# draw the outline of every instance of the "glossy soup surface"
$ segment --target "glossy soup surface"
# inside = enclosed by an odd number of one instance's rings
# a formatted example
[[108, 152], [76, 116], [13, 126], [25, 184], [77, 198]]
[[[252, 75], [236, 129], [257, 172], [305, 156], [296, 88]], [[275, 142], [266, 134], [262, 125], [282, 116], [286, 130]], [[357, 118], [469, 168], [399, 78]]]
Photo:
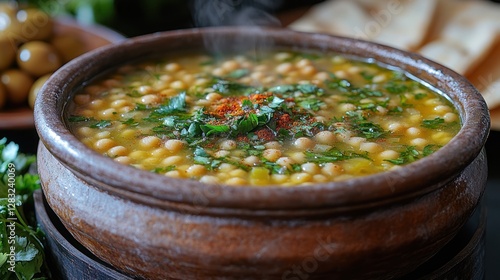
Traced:
[[376, 64], [351, 60], [334, 54], [299, 53], [290, 51], [281, 51], [266, 54], [213, 56], [202, 54], [186, 54], [124, 66], [86, 86], [75, 95], [68, 109], [68, 124], [73, 133], [87, 146], [118, 162], [172, 177], [192, 179], [207, 183], [237, 185], [270, 185], [293, 186], [342, 180], [389, 170], [414, 161], [432, 153], [447, 143], [460, 129], [459, 115], [448, 100], [403, 73], [381, 67]]

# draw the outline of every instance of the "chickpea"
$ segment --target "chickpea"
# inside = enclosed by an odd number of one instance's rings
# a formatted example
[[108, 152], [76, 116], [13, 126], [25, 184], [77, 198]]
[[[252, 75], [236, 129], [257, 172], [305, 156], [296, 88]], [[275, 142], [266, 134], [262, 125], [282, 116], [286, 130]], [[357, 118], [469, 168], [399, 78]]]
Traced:
[[180, 71], [182, 67], [177, 63], [167, 63], [169, 64], [165, 65], [165, 70], [167, 70], [169, 72], [175, 72]]
[[315, 140], [319, 143], [326, 144], [331, 144], [335, 142], [336, 142], [336, 137], [334, 133], [330, 131], [320, 131], [322, 132], [318, 132], [315, 136]]
[[399, 157], [399, 153], [393, 150], [384, 150], [386, 151], [382, 151], [379, 155], [380, 158], [384, 160], [390, 160], [397, 159]]
[[260, 159], [256, 156], [250, 156], [246, 157], [243, 161], [244, 164], [251, 166], [253, 166], [259, 163], [260, 161]]
[[114, 158], [115, 161], [120, 163], [123, 164], [128, 165], [132, 163], [132, 159], [130, 157], [126, 156], [119, 156]]
[[238, 62], [234, 60], [229, 60], [224, 62], [221, 67], [225, 70], [229, 72], [233, 71], [239, 68], [240, 66]]
[[277, 141], [270, 141], [272, 142], [268, 142], [264, 144], [265, 147], [269, 149], [281, 149], [282, 147], [282, 145]]
[[304, 163], [306, 159], [305, 154], [302, 152], [295, 152], [291, 154], [290, 157], [295, 163]]
[[220, 143], [219, 147], [224, 150], [232, 150], [236, 149], [237, 145], [236, 141], [232, 140], [225, 140]]
[[182, 162], [183, 160], [182, 156], [174, 155], [166, 158], [162, 161], [162, 165], [163, 165], [167, 166], [176, 165]]
[[108, 150], [107, 154], [112, 157], [123, 156], [127, 155], [128, 153], [128, 149], [127, 149], [123, 146], [116, 146]]
[[382, 148], [379, 144], [372, 142], [363, 142], [365, 143], [360, 143], [359, 149], [362, 151], [365, 151], [369, 153], [374, 153], [379, 152], [383, 149]]
[[428, 140], [427, 140], [423, 138], [415, 138], [410, 141], [410, 144], [413, 146], [417, 146], [415, 147], [421, 148], [425, 147], [428, 143]]
[[221, 99], [222, 97], [222, 95], [218, 93], [213, 92], [208, 94], [207, 93], [206, 100], [213, 102]]
[[280, 64], [276, 67], [275, 71], [281, 74], [288, 74], [290, 72], [294, 69], [294, 66], [290, 63], [287, 62]]
[[454, 113], [449, 112], [445, 114], [444, 114], [443, 118], [447, 124], [448, 123], [454, 122], [458, 120], [458, 115]]
[[224, 150], [220, 150], [218, 151], [213, 155], [217, 158], [222, 158], [230, 155], [231, 153], [230, 151]]
[[419, 128], [415, 127], [411, 127], [406, 130], [406, 134], [409, 136], [415, 137], [420, 135], [421, 134], [421, 130]]
[[99, 139], [95, 144], [95, 148], [101, 152], [106, 151], [110, 149], [116, 145], [116, 143], [112, 140], [108, 138], [103, 138], [105, 139]]
[[184, 145], [183, 141], [174, 139], [170, 139], [166, 141], [164, 145], [165, 147], [166, 148], [172, 152], [178, 152], [182, 149]]
[[159, 101], [159, 97], [157, 95], [151, 94], [147, 94], [141, 97], [141, 103], [146, 104], [151, 104], [158, 103]]
[[325, 163], [321, 170], [322, 174], [326, 175], [331, 177], [338, 176], [343, 173], [343, 169], [340, 165], [333, 163]]
[[190, 166], [186, 171], [187, 175], [193, 177], [198, 177], [205, 174], [206, 170], [206, 168], [202, 165], [197, 164]]
[[161, 142], [161, 141], [158, 137], [154, 136], [146, 136], [140, 140], [140, 146], [146, 149], [150, 149], [155, 148], [160, 146]]
[[263, 157], [272, 162], [274, 162], [280, 158], [282, 154], [282, 153], [280, 150], [276, 149], [267, 149], [262, 153]]
[[310, 182], [312, 181], [312, 175], [308, 173], [304, 173], [302, 172], [300, 173], [295, 173], [291, 175], [290, 181], [295, 184], [298, 184]]
[[291, 166], [294, 162], [293, 159], [292, 159], [288, 157], [280, 157], [280, 158], [276, 160], [276, 163], [282, 166], [287, 168], [291, 168]]
[[202, 183], [211, 184], [216, 184], [220, 183], [220, 179], [218, 177], [209, 175], [205, 175], [200, 178], [200, 182]]
[[317, 164], [313, 163], [305, 163], [301, 165], [301, 167], [302, 171], [313, 175], [319, 173], [320, 169]]
[[242, 185], [248, 184], [248, 181], [245, 179], [237, 177], [232, 177], [234, 178], [229, 178], [225, 183], [229, 185], [235, 185], [233, 186]]
[[315, 144], [314, 141], [306, 137], [300, 137], [294, 141], [294, 146], [299, 149], [304, 151], [309, 149], [313, 148]]

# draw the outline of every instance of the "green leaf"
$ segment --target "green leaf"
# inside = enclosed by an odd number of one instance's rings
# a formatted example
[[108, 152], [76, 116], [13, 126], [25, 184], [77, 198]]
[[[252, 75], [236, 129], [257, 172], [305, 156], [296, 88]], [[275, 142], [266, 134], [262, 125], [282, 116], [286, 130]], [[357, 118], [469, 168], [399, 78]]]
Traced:
[[372, 81], [372, 80], [374, 77], [374, 75], [366, 71], [362, 71], [360, 74], [364, 79], [368, 81]]
[[90, 128], [104, 128], [110, 126], [111, 126], [111, 121], [107, 120], [101, 120], [94, 124], [90, 125]]
[[187, 105], [185, 100], [186, 98], [186, 92], [182, 92], [178, 95], [173, 97], [168, 100], [167, 104], [162, 105], [157, 108], [152, 112], [151, 113], [148, 118], [155, 119], [156, 119], [168, 116], [174, 113], [183, 112], [187, 111], [186, 110]]
[[268, 91], [275, 93], [279, 93], [281, 94], [289, 92], [293, 92], [295, 89], [296, 88], [292, 85], [277, 85], [279, 86], [275, 86], [268, 89]]
[[234, 127], [233, 130], [235, 132], [234, 135], [243, 134], [247, 133], [259, 126], [259, 119], [257, 115], [252, 113], [251, 113], [246, 117], [240, 118], [237, 122]]
[[313, 94], [320, 95], [324, 93], [323, 90], [316, 85], [312, 84], [300, 84], [296, 86], [296, 89], [305, 94], [309, 94], [309, 95]]
[[134, 111], [145, 111], [150, 109], [151, 108], [147, 105], [140, 103], [136, 103], [136, 105], [134, 109]]
[[424, 99], [426, 96], [427, 98], [427, 94], [423, 93], [417, 93], [415, 94], [414, 95], [415, 99], [418, 100]]
[[438, 150], [438, 149], [442, 147], [438, 145], [426, 145], [423, 150], [422, 152], [423, 156], [427, 156], [433, 153]]
[[241, 105], [244, 110], [248, 110], [253, 108], [253, 102], [252, 104], [251, 100], [247, 99], [245, 99], [243, 100]]
[[8, 144], [3, 148], [1, 156], [2, 156], [2, 160], [5, 162], [13, 162], [16, 158], [18, 155], [19, 150], [19, 146], [13, 142], [11, 142]]
[[227, 132], [231, 129], [230, 128], [228, 125], [214, 125], [206, 124], [204, 125], [200, 125], [201, 130], [205, 133], [206, 136], [209, 136], [213, 134], [218, 134]]
[[132, 118], [130, 118], [124, 121], [122, 121], [123, 124], [131, 126], [138, 126], [139, 124], [140, 123], [136, 121]]
[[406, 146], [406, 149], [400, 153], [399, 157], [397, 159], [389, 160], [384, 160], [394, 164], [399, 165], [407, 164], [415, 161], [420, 158], [420, 152], [413, 146]]
[[241, 78], [249, 74], [251, 72], [247, 69], [238, 69], [231, 72], [227, 75], [227, 77], [237, 79]]
[[423, 120], [421, 126], [425, 128], [434, 129], [442, 128], [444, 126], [445, 122], [445, 121], [443, 118], [437, 117], [431, 120]]
[[307, 99], [299, 102], [299, 106], [307, 110], [309, 110], [318, 111], [320, 108], [320, 106], [324, 105], [324, 102], [320, 100], [314, 99]]
[[285, 100], [277, 96], [273, 96], [273, 98], [271, 102], [271, 103], [268, 104], [269, 107], [274, 109], [275, 108], [279, 108], [283, 103], [284, 105]]
[[170, 166], [163, 167], [159, 167], [152, 170], [152, 172], [157, 173], [165, 173], [171, 171], [176, 170], [177, 167], [174, 165], [168, 165]]
[[392, 81], [391, 81], [386, 84], [385, 89], [390, 93], [395, 94], [399, 94], [408, 92], [409, 90], [408, 86], [400, 82]]
[[335, 148], [322, 153], [319, 153], [308, 151], [305, 152], [306, 160], [308, 162], [318, 163], [319, 164], [332, 162], [341, 161], [353, 158], [359, 157], [368, 159], [366, 155], [355, 153], [351, 151], [345, 151], [343, 152], [338, 149]]
[[223, 78], [213, 78], [213, 79], [210, 84], [211, 84], [210, 87], [216, 91], [224, 95], [244, 95], [248, 93], [258, 91], [257, 88], [247, 85], [222, 79]]

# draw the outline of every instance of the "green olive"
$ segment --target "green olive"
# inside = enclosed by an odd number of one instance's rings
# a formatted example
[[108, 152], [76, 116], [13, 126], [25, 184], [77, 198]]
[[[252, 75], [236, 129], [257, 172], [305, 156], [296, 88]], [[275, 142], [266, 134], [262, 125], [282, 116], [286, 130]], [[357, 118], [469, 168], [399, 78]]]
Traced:
[[47, 43], [42, 41], [32, 41], [24, 44], [19, 48], [17, 58], [17, 62], [19, 67], [26, 72], [31, 74], [36, 77], [39, 77], [43, 75], [54, 71], [59, 68], [62, 64], [61, 60], [57, 52], [54, 47]]
[[2, 71], [8, 68], [12, 64], [15, 59], [17, 50], [16, 51], [16, 47], [13, 42], [13, 41], [5, 37], [0, 36], [0, 71]]
[[0, 7], [0, 35], [16, 41], [20, 41], [21, 25], [18, 21], [16, 17], [16, 10], [9, 6], [5, 4]]
[[61, 56], [64, 63], [65, 63], [77, 57], [82, 54], [86, 51], [84, 42], [77, 36], [73, 34], [63, 34], [54, 37], [51, 41], [51, 43]]
[[28, 99], [29, 106], [34, 109], [34, 105], [36, 97], [38, 93], [44, 84], [50, 77], [52, 74], [53, 73], [49, 73], [37, 79], [33, 84], [30, 89]]
[[7, 99], [7, 92], [5, 88], [1, 82], [0, 84], [0, 109], [1, 109], [5, 106]]
[[18, 11], [16, 15], [16, 20], [20, 23], [21, 27], [21, 37], [26, 39], [23, 41], [44, 40], [49, 39], [52, 34], [53, 28], [53, 23], [49, 15], [44, 12], [40, 10], [31, 8], [32, 9], [23, 9]]
[[32, 77], [28, 74], [20, 70], [16, 69], [11, 69], [2, 73], [0, 77], [0, 81], [6, 89], [8, 94], [8, 100], [14, 105], [18, 105], [24, 103], [27, 99], [30, 89], [34, 81]]

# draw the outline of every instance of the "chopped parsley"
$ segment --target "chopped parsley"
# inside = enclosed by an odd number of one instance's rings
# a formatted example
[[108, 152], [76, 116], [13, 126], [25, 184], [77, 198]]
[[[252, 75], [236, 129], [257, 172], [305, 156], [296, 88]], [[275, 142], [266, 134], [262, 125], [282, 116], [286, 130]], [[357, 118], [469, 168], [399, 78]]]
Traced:
[[90, 128], [101, 128], [99, 129], [111, 126], [111, 121], [107, 120], [101, 120], [97, 122], [91, 125], [90, 124]]
[[445, 121], [443, 118], [437, 117], [436, 118], [428, 120], [423, 120], [421, 126], [425, 128], [433, 129], [437, 129], [441, 128], [445, 125]]

